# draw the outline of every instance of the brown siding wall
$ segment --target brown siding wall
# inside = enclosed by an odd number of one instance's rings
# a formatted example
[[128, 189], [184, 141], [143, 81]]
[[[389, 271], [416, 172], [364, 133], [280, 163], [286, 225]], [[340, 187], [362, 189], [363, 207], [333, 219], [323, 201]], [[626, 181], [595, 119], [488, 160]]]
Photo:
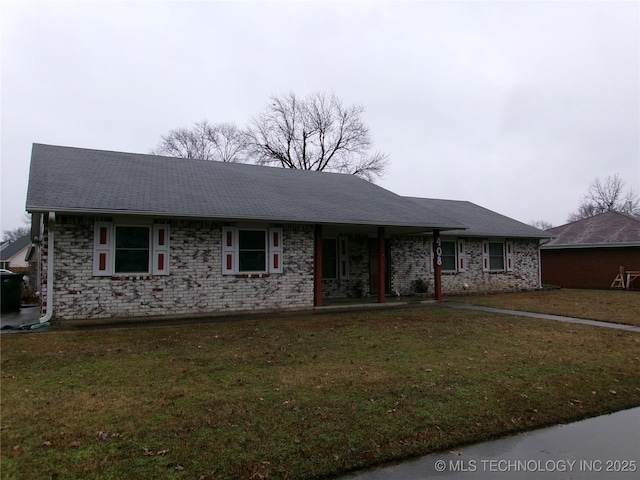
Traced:
[[[626, 270], [640, 270], [640, 247], [631, 247], [627, 248], [604, 248], [553, 250], [541, 250], [542, 283], [568, 288], [609, 289], [619, 270], [622, 265]], [[632, 288], [640, 289], [640, 279], [632, 283]]]

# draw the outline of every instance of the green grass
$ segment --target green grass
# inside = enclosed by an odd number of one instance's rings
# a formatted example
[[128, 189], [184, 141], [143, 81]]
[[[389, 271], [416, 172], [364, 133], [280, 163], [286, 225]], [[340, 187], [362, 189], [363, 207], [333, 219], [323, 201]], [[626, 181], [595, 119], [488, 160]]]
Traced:
[[556, 289], [527, 292], [451, 297], [447, 299], [484, 306], [557, 315], [640, 326], [640, 291], [614, 290]]
[[467, 311], [427, 307], [252, 320], [191, 326], [174, 326], [2, 335], [1, 466], [2, 479], [128, 479], [133, 478], [178, 479], [316, 478], [337, 476], [351, 470], [452, 448], [464, 444], [640, 405], [640, 334]]

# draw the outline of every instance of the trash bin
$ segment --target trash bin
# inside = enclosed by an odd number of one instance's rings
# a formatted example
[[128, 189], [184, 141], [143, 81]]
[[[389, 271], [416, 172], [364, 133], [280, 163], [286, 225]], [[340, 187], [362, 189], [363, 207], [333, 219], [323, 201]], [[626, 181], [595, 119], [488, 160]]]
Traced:
[[1, 284], [0, 288], [1, 306], [1, 312], [16, 312], [20, 310], [21, 304], [21, 294], [23, 274], [17, 274], [0, 272], [0, 276]]

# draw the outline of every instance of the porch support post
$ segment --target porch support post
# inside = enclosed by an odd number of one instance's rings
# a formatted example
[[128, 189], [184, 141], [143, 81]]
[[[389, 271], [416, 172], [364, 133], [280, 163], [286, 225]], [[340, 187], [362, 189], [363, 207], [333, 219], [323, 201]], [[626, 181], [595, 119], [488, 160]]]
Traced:
[[322, 307], [322, 270], [323, 256], [322, 225], [318, 224], [315, 227], [314, 262], [314, 307]]
[[440, 233], [438, 230], [434, 230], [433, 235], [433, 249], [434, 253], [433, 258], [434, 266], [434, 299], [437, 301], [442, 301], [443, 297], [442, 296], [442, 249], [441, 244]]
[[386, 264], [385, 257], [385, 227], [378, 227], [378, 294], [377, 299], [378, 303], [385, 303], [385, 295], [386, 289], [385, 280], [386, 276], [385, 269]]

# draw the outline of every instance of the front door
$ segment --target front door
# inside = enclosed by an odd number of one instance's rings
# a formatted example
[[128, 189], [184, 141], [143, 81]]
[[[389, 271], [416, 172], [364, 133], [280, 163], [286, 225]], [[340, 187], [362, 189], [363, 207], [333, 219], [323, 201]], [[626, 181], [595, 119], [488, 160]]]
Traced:
[[[377, 294], [379, 289], [378, 273], [379, 271], [379, 250], [378, 239], [374, 238], [369, 238], [369, 287], [369, 294]], [[386, 239], [385, 244], [385, 294], [390, 294], [391, 276], [391, 252], [389, 239]]]

